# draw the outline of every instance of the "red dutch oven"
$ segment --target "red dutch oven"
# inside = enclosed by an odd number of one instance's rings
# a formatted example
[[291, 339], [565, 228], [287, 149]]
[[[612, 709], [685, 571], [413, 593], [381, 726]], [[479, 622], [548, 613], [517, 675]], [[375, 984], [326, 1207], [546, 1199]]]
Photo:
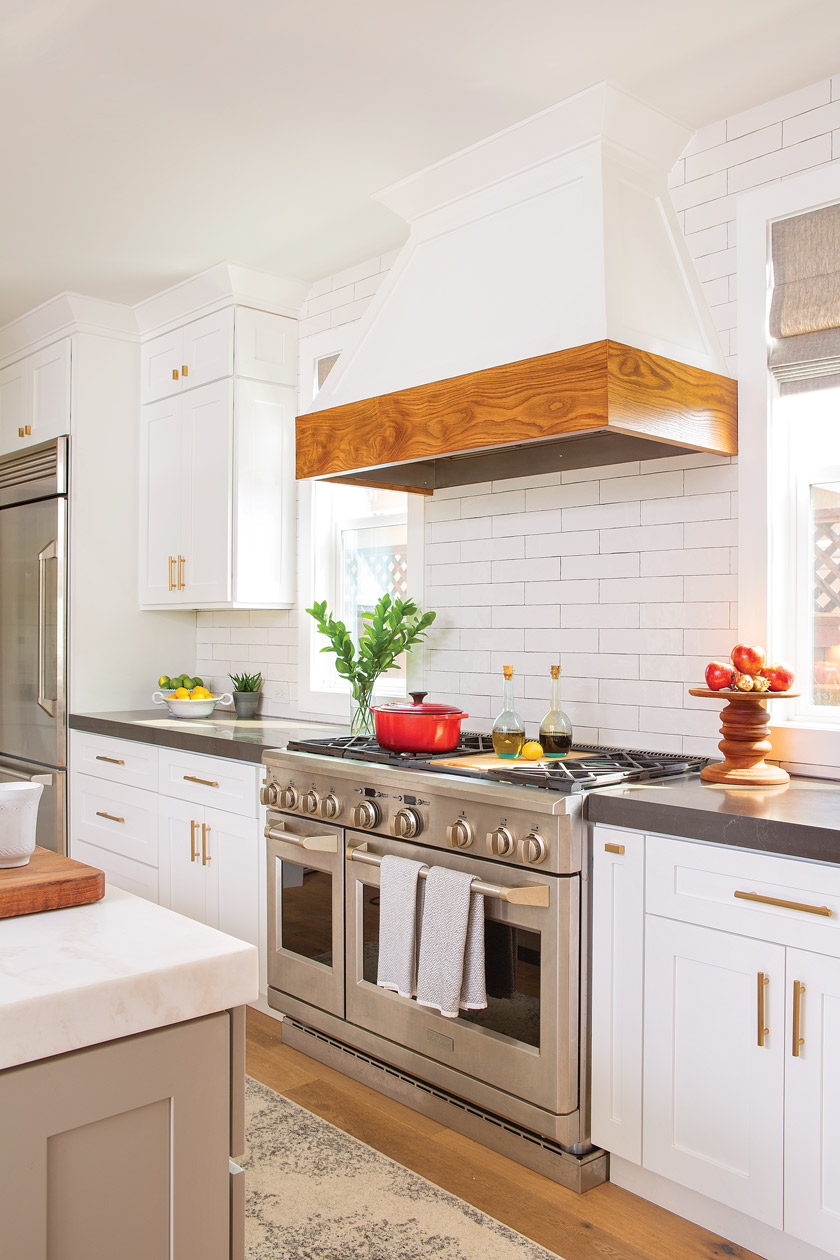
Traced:
[[469, 716], [460, 709], [451, 705], [424, 702], [426, 691], [410, 692], [412, 702], [398, 701], [370, 707], [374, 716], [376, 741], [384, 748], [395, 752], [446, 753], [455, 749], [459, 742], [461, 721]]

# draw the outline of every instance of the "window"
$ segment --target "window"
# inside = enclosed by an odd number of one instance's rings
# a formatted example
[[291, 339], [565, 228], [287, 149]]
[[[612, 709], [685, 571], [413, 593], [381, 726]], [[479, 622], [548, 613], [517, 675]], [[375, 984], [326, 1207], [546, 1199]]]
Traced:
[[[770, 307], [779, 223], [840, 204], [840, 171], [827, 167], [743, 194], [735, 205], [738, 252], [739, 444], [739, 639], [764, 644], [773, 658], [791, 662], [802, 698], [770, 704], [773, 753], [791, 770], [840, 777], [840, 382], [831, 321], [812, 295], [798, 303], [804, 285], [816, 276], [818, 293], [835, 287], [822, 278], [819, 266], [776, 267], [792, 293], [782, 295], [783, 317]], [[818, 328], [799, 322], [817, 312]], [[836, 214], [820, 215], [820, 222], [829, 224]], [[827, 271], [836, 251], [828, 249]], [[821, 388], [811, 389], [818, 376]]]

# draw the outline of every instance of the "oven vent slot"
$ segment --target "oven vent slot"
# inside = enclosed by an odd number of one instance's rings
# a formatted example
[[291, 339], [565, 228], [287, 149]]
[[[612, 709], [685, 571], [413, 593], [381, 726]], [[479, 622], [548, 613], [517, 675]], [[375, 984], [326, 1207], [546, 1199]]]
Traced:
[[300, 1050], [420, 1112], [431, 1117], [579, 1193], [605, 1180], [607, 1176], [607, 1154], [594, 1146], [582, 1154], [568, 1150], [557, 1143], [418, 1078], [286, 1015], [283, 1021], [283, 1039], [285, 1044]]

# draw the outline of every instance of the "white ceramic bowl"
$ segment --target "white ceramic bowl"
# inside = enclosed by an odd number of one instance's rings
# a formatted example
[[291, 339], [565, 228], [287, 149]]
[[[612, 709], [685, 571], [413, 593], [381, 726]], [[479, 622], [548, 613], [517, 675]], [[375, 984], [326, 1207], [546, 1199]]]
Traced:
[[159, 691], [154, 693], [153, 700], [155, 704], [165, 704], [173, 716], [179, 718], [205, 718], [211, 716], [217, 703], [221, 702], [232, 704], [233, 700], [232, 694], [228, 693], [204, 699], [171, 699]]
[[0, 784], [0, 868], [20, 867], [27, 864], [36, 845], [36, 830], [38, 806], [43, 789], [43, 784], [33, 782]]

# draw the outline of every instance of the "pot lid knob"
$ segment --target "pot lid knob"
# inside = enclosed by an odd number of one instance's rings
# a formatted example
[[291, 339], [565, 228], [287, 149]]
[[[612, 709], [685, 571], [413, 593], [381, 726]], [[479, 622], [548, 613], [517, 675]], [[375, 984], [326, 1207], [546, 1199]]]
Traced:
[[419, 705], [421, 704], [428, 693], [425, 691], [410, 691], [410, 695], [414, 704]]

